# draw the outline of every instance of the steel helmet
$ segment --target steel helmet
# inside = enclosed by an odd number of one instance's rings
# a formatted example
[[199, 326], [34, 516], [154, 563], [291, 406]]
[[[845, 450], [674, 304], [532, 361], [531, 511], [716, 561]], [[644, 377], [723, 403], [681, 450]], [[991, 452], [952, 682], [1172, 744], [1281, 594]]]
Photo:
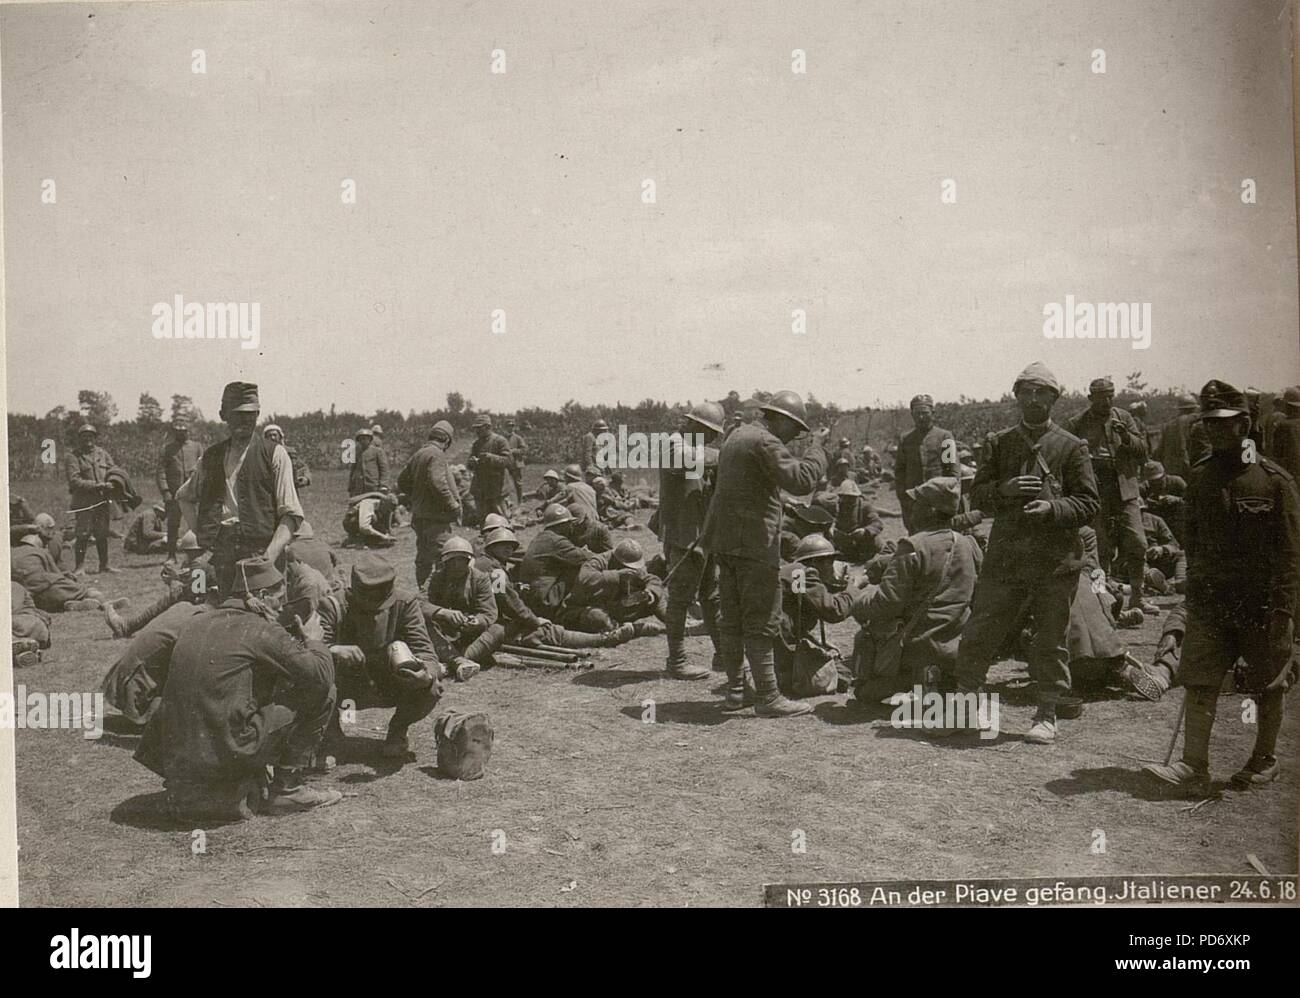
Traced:
[[542, 476], [544, 480], [552, 480], [559, 481], [561, 477], [559, 473], [552, 469], [548, 469]]
[[574, 482], [582, 480], [582, 468], [577, 464], [570, 464], [565, 467], [564, 472], [565, 481]]
[[510, 525], [506, 517], [495, 513], [490, 513], [485, 516], [481, 527], [481, 533], [485, 535], [494, 530], [501, 528], [508, 528]]
[[687, 419], [695, 422], [717, 433], [723, 432], [726, 417], [725, 411], [721, 405], [715, 402], [706, 401], [693, 406], [686, 416]]
[[514, 532], [507, 527], [501, 527], [492, 531], [485, 537], [484, 542], [485, 548], [489, 548], [497, 544], [504, 543], [509, 543], [516, 547], [519, 547], [519, 542]]
[[1189, 393], [1183, 393], [1178, 396], [1177, 402], [1177, 406], [1180, 412], [1194, 412], [1199, 410], [1200, 406], [1199, 400], [1196, 396]]
[[442, 546], [439, 557], [440, 562], [445, 562], [451, 558], [458, 557], [472, 558], [474, 554], [472, 545], [465, 538], [458, 536], [451, 536]]
[[608, 431], [609, 427], [607, 422], [602, 418], [597, 418], [592, 425], [592, 431]]
[[797, 393], [787, 390], [783, 390], [776, 393], [767, 401], [760, 404], [759, 408], [764, 411], [778, 413], [791, 419], [799, 425], [803, 430], [809, 430], [805, 405], [802, 399]]
[[574, 518], [572, 514], [565, 506], [553, 503], [547, 506], [543, 513], [542, 524], [544, 528], [572, 522]]
[[629, 567], [641, 567], [644, 563], [643, 550], [637, 541], [630, 539], [626, 539], [619, 542], [612, 551], [613, 559], [622, 565]]
[[797, 562], [804, 562], [826, 557], [834, 557], [837, 553], [832, 543], [823, 535], [819, 533], [813, 533], [801, 539], [795, 549], [793, 560]]

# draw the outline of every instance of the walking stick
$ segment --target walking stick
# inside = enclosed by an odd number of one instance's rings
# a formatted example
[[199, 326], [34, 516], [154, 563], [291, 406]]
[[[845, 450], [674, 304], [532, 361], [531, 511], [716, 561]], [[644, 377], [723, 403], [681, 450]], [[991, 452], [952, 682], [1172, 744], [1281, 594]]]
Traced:
[[681, 566], [690, 559], [691, 555], [700, 548], [698, 539], [687, 548], [685, 552], [678, 561], [668, 572], [664, 578], [663, 583], [666, 586], [668, 582]]
[[1173, 732], [1164, 761], [1165, 766], [1170, 765], [1178, 736], [1181, 730], [1184, 716], [1187, 704], [1187, 695], [1185, 693], [1179, 710]]

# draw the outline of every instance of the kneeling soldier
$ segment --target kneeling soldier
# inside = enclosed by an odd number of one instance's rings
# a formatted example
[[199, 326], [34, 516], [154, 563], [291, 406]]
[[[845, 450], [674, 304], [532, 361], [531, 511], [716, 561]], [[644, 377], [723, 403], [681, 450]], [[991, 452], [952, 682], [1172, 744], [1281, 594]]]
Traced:
[[480, 666], [465, 654], [475, 640], [497, 621], [497, 609], [491, 577], [473, 566], [474, 551], [470, 542], [459, 536], [453, 536], [444, 543], [439, 556], [439, 563], [430, 577], [426, 601], [422, 608], [429, 632], [442, 656], [450, 663], [452, 673], [457, 681], [467, 681], [480, 671]]

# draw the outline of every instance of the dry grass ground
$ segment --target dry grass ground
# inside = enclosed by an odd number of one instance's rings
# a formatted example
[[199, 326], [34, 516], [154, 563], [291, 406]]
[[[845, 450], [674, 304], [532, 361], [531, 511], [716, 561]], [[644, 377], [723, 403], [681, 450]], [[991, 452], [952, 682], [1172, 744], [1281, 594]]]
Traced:
[[[462, 785], [434, 773], [431, 720], [412, 733], [417, 760], [396, 771], [384, 768], [376, 753], [388, 712], [362, 711], [336, 772], [323, 779], [351, 794], [340, 805], [314, 813], [203, 829], [207, 851], [195, 852], [196, 829], [175, 827], [158, 815], [160, 781], [131, 758], [138, 736], [114, 721], [98, 742], [68, 731], [16, 731], [21, 903], [28, 905], [755, 905], [765, 882], [964, 876], [1248, 872], [1244, 855], [1253, 851], [1273, 873], [1296, 872], [1296, 721], [1289, 718], [1282, 735], [1283, 779], [1248, 796], [1228, 794], [1191, 812], [1141, 776], [1141, 761], [1163, 757], [1180, 696], [1153, 705], [1117, 697], [1089, 703], [1081, 720], [1063, 723], [1058, 745], [1036, 748], [1020, 740], [1032, 712], [1019, 663], [1001, 663], [992, 674], [1004, 698], [1000, 740], [933, 742], [843, 706], [844, 697], [822, 697], [812, 717], [776, 722], [720, 713], [717, 683], [664, 680], [662, 639], [643, 639], [603, 653], [595, 669], [584, 673], [485, 672], [467, 684], [449, 684], [442, 706], [488, 712], [497, 731], [489, 775]], [[93, 613], [57, 616], [54, 648], [42, 665], [15, 675], [31, 691], [92, 691], [124, 647]], [[1214, 774], [1223, 781], [1248, 756], [1254, 729], [1240, 721], [1240, 697], [1222, 697], [1213, 745]], [[303, 494], [309, 517], [326, 540], [340, 541], [345, 477], [326, 472]], [[139, 605], [159, 591], [157, 557], [122, 556], [111, 590]], [[38, 509], [65, 509], [63, 487], [42, 483], [15, 486]], [[1158, 622], [1125, 634], [1138, 658], [1150, 659]], [[406, 527], [392, 555], [409, 584], [414, 540]], [[708, 638], [691, 638], [690, 655], [707, 662]], [[853, 630], [843, 625], [830, 631], [847, 651]], [[644, 703], [653, 700], [657, 723], [642, 723]], [[804, 832], [806, 852], [791, 850], [796, 830]], [[655, 551], [654, 539], [643, 529], [631, 534]]]

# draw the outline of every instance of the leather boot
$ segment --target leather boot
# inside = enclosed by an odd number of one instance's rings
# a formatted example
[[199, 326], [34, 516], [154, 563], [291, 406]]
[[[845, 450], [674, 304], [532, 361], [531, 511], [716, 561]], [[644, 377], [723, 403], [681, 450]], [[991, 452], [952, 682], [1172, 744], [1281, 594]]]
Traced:
[[117, 609], [110, 605], [105, 607], [106, 620], [115, 637], [121, 638], [130, 636], [137, 632], [175, 603], [176, 599], [168, 592], [160, 596], [152, 603], [137, 612], [125, 615], [119, 614]]
[[745, 655], [753, 678], [755, 693], [755, 716], [766, 718], [777, 718], [801, 716], [812, 712], [812, 705], [805, 702], [799, 703], [789, 700], [781, 694], [777, 684], [772, 641], [746, 640], [744, 644]]

